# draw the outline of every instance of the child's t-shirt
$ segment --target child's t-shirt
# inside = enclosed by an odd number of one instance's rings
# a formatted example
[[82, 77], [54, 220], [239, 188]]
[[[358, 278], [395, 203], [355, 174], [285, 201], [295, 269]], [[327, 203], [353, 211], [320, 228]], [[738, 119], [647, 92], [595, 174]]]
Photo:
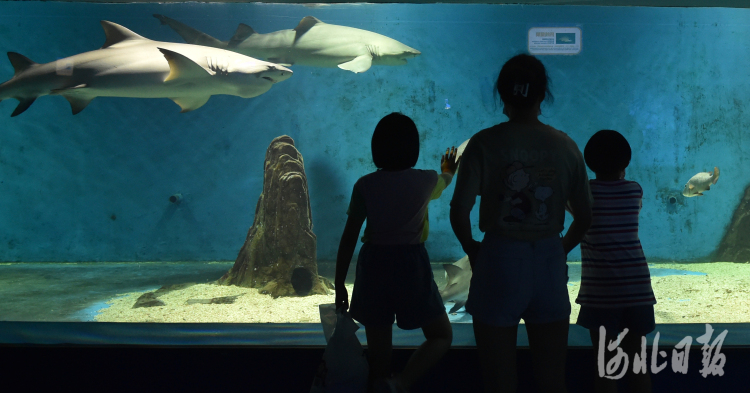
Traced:
[[590, 209], [591, 198], [584, 160], [575, 142], [563, 132], [546, 125], [529, 125], [506, 122], [481, 131], [472, 136], [463, 153], [451, 205], [472, 209], [477, 195], [481, 195], [479, 211], [479, 229], [484, 232], [490, 232], [524, 241], [534, 241], [559, 234], [564, 230], [565, 210], [566, 203], [575, 202], [575, 207], [581, 211]]
[[406, 169], [401, 171], [389, 171], [379, 170], [362, 177], [355, 183], [347, 215], [367, 220], [362, 242], [385, 245], [406, 244], [418, 244], [424, 242], [427, 238], [429, 228], [427, 206], [430, 200], [438, 198], [452, 180], [452, 175], [445, 173], [439, 175], [433, 170]]
[[581, 242], [582, 263], [581, 284], [576, 303], [587, 306], [605, 308], [627, 307], [656, 304], [656, 300], [652, 289], [649, 270], [638, 235], [638, 217], [642, 204], [643, 190], [637, 182], [624, 180], [616, 181], [604, 181], [590, 180], [590, 186], [594, 200], [592, 225]]

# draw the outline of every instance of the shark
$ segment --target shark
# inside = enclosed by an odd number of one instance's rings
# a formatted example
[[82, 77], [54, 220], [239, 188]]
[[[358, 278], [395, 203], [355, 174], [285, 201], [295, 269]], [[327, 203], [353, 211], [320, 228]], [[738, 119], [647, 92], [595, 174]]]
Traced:
[[319, 67], [335, 67], [356, 73], [366, 72], [373, 65], [407, 65], [407, 59], [419, 56], [421, 52], [387, 36], [361, 29], [325, 23], [312, 16], [305, 16], [295, 28], [263, 34], [258, 33], [246, 24], [240, 24], [230, 41], [221, 41], [183, 23], [159, 14], [153, 14], [157, 19], [177, 32], [187, 43], [225, 49], [272, 62], [287, 66], [297, 65]]
[[100, 49], [78, 54], [45, 64], [39, 64], [15, 52], [8, 52], [8, 57], [15, 71], [14, 76], [0, 85], [0, 100], [15, 98], [20, 102], [10, 117], [20, 115], [41, 95], [61, 95], [69, 101], [74, 115], [80, 112], [96, 97], [170, 98], [186, 112], [200, 108], [214, 95], [223, 94], [249, 98], [258, 96], [268, 91], [274, 84], [285, 80], [292, 76], [292, 71], [286, 67], [226, 50], [196, 45], [155, 41], [145, 38], [122, 26], [109, 21], [101, 21], [106, 37], [105, 43]]
[[454, 306], [450, 309], [449, 313], [455, 313], [464, 306], [467, 300], [469, 291], [472, 272], [468, 257], [467, 255], [452, 264], [444, 264], [446, 279], [446, 285], [439, 292], [442, 298], [443, 302], [455, 302]]

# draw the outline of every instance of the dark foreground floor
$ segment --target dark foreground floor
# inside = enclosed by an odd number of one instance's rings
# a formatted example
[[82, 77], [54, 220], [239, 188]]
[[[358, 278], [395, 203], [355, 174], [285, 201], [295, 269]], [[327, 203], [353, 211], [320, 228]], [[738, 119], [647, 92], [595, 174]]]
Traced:
[[[130, 346], [119, 347], [2, 345], [0, 349], [0, 367], [2, 391], [58, 391], [71, 389], [75, 392], [88, 391], [115, 392], [191, 392], [195, 391], [267, 393], [284, 392], [308, 392], [315, 372], [324, 350], [322, 347], [299, 348], [261, 347], [152, 347]], [[653, 377], [654, 392], [750, 393], [750, 348], [722, 348], [721, 352], [727, 356], [723, 376], [701, 376], [701, 350], [690, 350], [688, 374], [677, 374], [668, 366]], [[454, 348], [411, 392], [481, 392], [481, 386], [475, 349]], [[570, 349], [568, 353], [568, 380], [569, 392], [590, 392], [595, 355], [592, 349]], [[519, 393], [535, 391], [530, 366], [530, 352], [526, 349], [519, 349]], [[395, 349], [394, 354], [394, 366], [397, 370], [403, 367], [413, 349]], [[667, 359], [671, 359], [671, 348], [664, 348], [669, 354]], [[20, 388], [6, 390], [14, 385]]]

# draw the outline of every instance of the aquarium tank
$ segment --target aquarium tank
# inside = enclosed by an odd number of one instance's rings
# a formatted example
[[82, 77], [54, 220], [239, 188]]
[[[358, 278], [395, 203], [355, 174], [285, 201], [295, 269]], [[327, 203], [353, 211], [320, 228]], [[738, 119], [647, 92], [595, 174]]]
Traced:
[[[626, 178], [640, 183], [644, 193], [639, 233], [651, 274], [657, 324], [750, 324], [750, 133], [750, 9], [739, 3], [711, 3], [720, 7], [666, 7], [660, 2], [591, 2], [521, 1], [527, 4], [477, 3], [100, 2], [4, 1], [0, 3], [0, 47], [9, 57], [0, 63], [0, 116], [5, 116], [0, 135], [0, 321], [9, 322], [88, 322], [110, 326], [165, 326], [182, 323], [242, 323], [246, 326], [319, 327], [322, 305], [334, 303], [333, 279], [337, 252], [355, 180], [375, 170], [369, 145], [375, 125], [387, 113], [400, 112], [411, 117], [419, 128], [421, 151], [416, 168], [438, 170], [446, 147], [460, 146], [479, 130], [507, 120], [494, 86], [502, 63], [521, 52], [537, 56], [547, 68], [555, 101], [542, 104], [541, 121], [567, 133], [581, 149], [596, 131], [609, 128], [625, 135], [633, 150]], [[448, 221], [452, 185], [429, 205], [429, 236], [426, 243], [438, 287], [446, 286], [446, 266], [465, 257]], [[568, 255], [570, 298], [574, 300], [580, 286], [581, 256], [578, 247]], [[471, 318], [455, 299], [444, 299], [453, 324], [470, 326]], [[481, 238], [476, 205], [472, 214], [475, 238]], [[346, 284], [351, 287], [356, 269], [356, 252]], [[572, 325], [580, 307], [573, 302]]]

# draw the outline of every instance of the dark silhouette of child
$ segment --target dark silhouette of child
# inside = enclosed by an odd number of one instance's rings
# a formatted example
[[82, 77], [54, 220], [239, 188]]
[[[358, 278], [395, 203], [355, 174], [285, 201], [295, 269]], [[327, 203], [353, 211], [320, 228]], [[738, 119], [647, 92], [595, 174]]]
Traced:
[[[635, 354], [641, 354], [641, 340], [645, 340], [644, 336], [655, 329], [654, 306], [656, 300], [652, 289], [649, 270], [638, 235], [638, 218], [642, 204], [643, 190], [637, 182], [625, 180], [625, 171], [631, 160], [631, 148], [626, 139], [615, 130], [600, 130], [591, 137], [583, 151], [586, 165], [597, 175], [590, 183], [594, 201], [592, 225], [581, 242], [582, 264], [581, 286], [576, 300], [581, 306], [577, 324], [589, 329], [593, 345], [599, 356], [604, 355], [606, 364], [616, 351], [607, 350], [606, 346], [617, 340], [619, 334], [628, 329], [619, 346], [629, 356], [631, 367], [624, 377], [629, 386], [628, 392], [651, 393], [650, 375], [646, 366], [639, 375], [632, 372], [632, 362]], [[597, 393], [617, 392], [616, 380], [605, 377], [606, 371], [597, 369], [595, 388]]]
[[[348, 217], [338, 251], [335, 282], [337, 308], [348, 309], [348, 295], [344, 282], [362, 225], [367, 221], [357, 262], [356, 276], [352, 297], [351, 316], [364, 325], [367, 339], [370, 370], [369, 391], [404, 392], [446, 353], [452, 341], [452, 329], [432, 273], [429, 258], [424, 245], [428, 232], [427, 208], [429, 201], [438, 197], [451, 181], [457, 165], [455, 148], [447, 149], [441, 160], [441, 175], [432, 170], [413, 169], [419, 156], [419, 134], [416, 126], [410, 118], [400, 113], [392, 113], [380, 120], [372, 136], [372, 158], [378, 170], [360, 178], [354, 186], [348, 212]], [[395, 319], [400, 328], [408, 330], [422, 328], [426, 340], [413, 354], [400, 376], [391, 378], [392, 326]]]

